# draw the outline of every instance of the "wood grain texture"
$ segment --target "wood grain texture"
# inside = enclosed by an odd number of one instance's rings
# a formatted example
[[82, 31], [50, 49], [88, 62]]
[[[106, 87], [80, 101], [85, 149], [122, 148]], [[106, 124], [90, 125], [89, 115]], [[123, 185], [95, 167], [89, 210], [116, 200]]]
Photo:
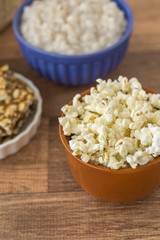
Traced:
[[[13, 70], [22, 74], [31, 79], [40, 90], [43, 100], [43, 110], [42, 121], [37, 133], [30, 143], [17, 153], [0, 161], [0, 240], [51, 240], [49, 239], [62, 240], [64, 239], [83, 240], [95, 239], [100, 240], [160, 240], [160, 187], [146, 198], [135, 202], [120, 204], [101, 201], [84, 192], [75, 181], [70, 171], [64, 151], [58, 135], [58, 118], [61, 113], [60, 109], [65, 104], [77, 93], [79, 93], [91, 86], [75, 87], [69, 87], [56, 84], [47, 80], [32, 70], [23, 58], [10, 26], [0, 34], [0, 65], [8, 63]], [[107, 78], [116, 79], [120, 74], [129, 77], [138, 77], [144, 86], [148, 87], [160, 92], [160, 16], [159, 12], [160, 6], [160, 0], [155, 0], [151, 1], [127, 0], [133, 10], [135, 19], [134, 28], [128, 51], [124, 59], [117, 68]]]
[[159, 206], [160, 196], [159, 198], [160, 188], [144, 200], [134, 202], [125, 204], [111, 203], [98, 200], [84, 192], [66, 192], [34, 194], [26, 194], [6, 196], [2, 196], [0, 202], [1, 207], [0, 224], [1, 239], [17, 239], [15, 240], [27, 239], [40, 240], [45, 239], [68, 240], [73, 239], [77, 240], [92, 239], [111, 239], [115, 240], [119, 239], [124, 240], [131, 240], [135, 239], [139, 240], [143, 239], [148, 240], [159, 240], [160, 236], [160, 227], [159, 222], [160, 210]]
[[17, 193], [24, 192], [22, 193], [29, 192], [48, 192], [48, 153], [46, 150], [48, 147], [48, 134], [49, 130], [48, 119], [42, 119], [42, 121], [37, 134], [30, 142], [27, 146], [24, 147], [17, 153], [0, 161], [0, 193]]

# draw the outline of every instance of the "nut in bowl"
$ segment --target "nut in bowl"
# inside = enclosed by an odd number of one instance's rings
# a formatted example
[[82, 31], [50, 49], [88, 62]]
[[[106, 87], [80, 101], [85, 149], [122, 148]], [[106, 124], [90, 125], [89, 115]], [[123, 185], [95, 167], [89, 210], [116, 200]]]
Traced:
[[136, 78], [129, 79], [120, 77], [114, 82], [110, 80], [106, 82], [99, 79], [97, 88], [92, 88], [87, 90], [81, 94], [76, 96], [70, 103], [62, 108], [63, 113], [59, 120], [59, 134], [66, 153], [71, 170], [75, 178], [82, 188], [94, 196], [107, 201], [122, 202], [132, 201], [143, 198], [153, 191], [160, 183], [160, 177], [159, 173], [160, 169], [160, 150], [159, 146], [160, 126], [159, 118], [160, 110], [160, 95], [151, 90], [142, 87]]
[[21, 149], [25, 145], [26, 145], [35, 134], [39, 125], [41, 117], [42, 109], [42, 100], [39, 91], [33, 83], [22, 75], [14, 72], [10, 71], [8, 66], [6, 65], [0, 68], [0, 160], [16, 152]]
[[[23, 55], [32, 68], [42, 75], [51, 80], [58, 83], [68, 85], [82, 85], [94, 82], [96, 78], [105, 76], [119, 65], [120, 61], [122, 60], [127, 50], [133, 26], [133, 15], [131, 10], [126, 2], [121, 0], [107, 1], [111, 6], [107, 14], [105, 16], [105, 10], [103, 15], [111, 24], [106, 24], [111, 30], [116, 29], [118, 22], [122, 22], [119, 27], [119, 30], [112, 39], [108, 38], [108, 42], [105, 47], [103, 41], [110, 29], [104, 29], [106, 20], [101, 19], [101, 16], [97, 15], [99, 7], [97, 7], [91, 12], [95, 13], [94, 15], [90, 13], [90, 9], [85, 5], [89, 1], [79, 1], [75, 0], [73, 1], [69, 0], [65, 2], [65, 8], [79, 3], [79, 5], [73, 9], [69, 8], [70, 15], [66, 15], [66, 13], [62, 12], [64, 3], [64, 1], [58, 1], [58, 9], [53, 7], [52, 15], [54, 15], [54, 11], [59, 13], [56, 18], [50, 19], [54, 21], [59, 20], [58, 24], [49, 24], [49, 26], [56, 26], [60, 33], [52, 32], [48, 29], [47, 23], [36, 26], [37, 36], [33, 31], [29, 35], [28, 28], [28, 24], [34, 24], [27, 22], [25, 27], [25, 20], [28, 12], [24, 10], [27, 6], [32, 6], [34, 2], [31, 0], [22, 4], [16, 13], [13, 22], [13, 28], [15, 36], [21, 48]], [[87, 20], [83, 20], [81, 25], [80, 23], [77, 27], [71, 25], [76, 21], [70, 21], [74, 18], [80, 20], [84, 16], [86, 16]], [[107, 33], [99, 37], [98, 32], [101, 27], [97, 25], [97, 21], [103, 23], [103, 32]], [[90, 8], [96, 4], [105, 3], [105, 1], [91, 1], [94, 2]], [[115, 22], [118, 15], [122, 19], [122, 14], [125, 20]], [[39, 35], [44, 31], [44, 42], [39, 42], [43, 37]], [[81, 38], [80, 40], [79, 33], [81, 37], [81, 28], [86, 35]], [[97, 33], [91, 32], [90, 26], [92, 26], [94, 30], [97, 29]], [[41, 12], [43, 8], [39, 8], [42, 17], [47, 11]], [[123, 34], [117, 40], [117, 35], [119, 31]], [[115, 13], [113, 9], [118, 8], [120, 14]], [[46, 43], [46, 39], [51, 39], [51, 44]], [[84, 49], [80, 44], [83, 42], [89, 45], [84, 45]], [[43, 22], [43, 19], [36, 18], [38, 22]], [[29, 38], [34, 33], [34, 42], [31, 44], [33, 37]], [[110, 11], [114, 17], [110, 20]], [[39, 30], [44, 27], [47, 29], [43, 31]], [[97, 38], [97, 42], [93, 43], [94, 38]], [[76, 44], [70, 43], [69, 40], [76, 42]], [[49, 1], [50, 3], [54, 4], [54, 1]], [[64, 19], [60, 17], [65, 14]], [[85, 51], [79, 52], [80, 49]], [[92, 45], [92, 49], [88, 48]], [[30, 12], [33, 16], [33, 11]], [[110, 40], [113, 40], [110, 45]], [[24, 18], [23, 13], [26, 14]], [[95, 17], [98, 16], [96, 21]], [[45, 19], [47, 19], [49, 13]], [[24, 24], [22, 27], [22, 21]], [[89, 36], [86, 37], [87, 33]]]

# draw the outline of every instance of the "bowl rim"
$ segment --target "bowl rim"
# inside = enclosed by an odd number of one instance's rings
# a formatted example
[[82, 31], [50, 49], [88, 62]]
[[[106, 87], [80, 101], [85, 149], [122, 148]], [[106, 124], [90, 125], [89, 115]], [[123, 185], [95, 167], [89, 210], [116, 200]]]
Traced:
[[38, 52], [36, 53], [42, 54], [48, 57], [54, 57], [58, 59], [60, 58], [69, 59], [81, 59], [81, 58], [85, 59], [98, 56], [102, 54], [108, 53], [110, 52], [121, 45], [131, 34], [132, 32], [134, 20], [133, 14], [131, 9], [127, 2], [124, 0], [110, 0], [116, 2], [118, 6], [120, 6], [122, 10], [125, 14], [127, 19], [127, 25], [125, 33], [122, 36], [118, 41], [109, 47], [106, 48], [98, 51], [86, 54], [74, 55], [61, 54], [48, 52], [39, 48], [36, 47], [29, 43], [24, 39], [20, 33], [19, 24], [24, 7], [31, 4], [34, 0], [28, 0], [23, 3], [20, 6], [17, 10], [14, 16], [12, 26], [13, 24], [13, 30], [18, 41], [20, 42], [28, 48], [29, 48], [33, 51]]
[[33, 126], [36, 125], [39, 120], [42, 113], [42, 98], [40, 92], [37, 87], [33, 84], [33, 82], [21, 74], [16, 72], [14, 72], [14, 75], [21, 81], [22, 81], [28, 85], [34, 92], [37, 98], [37, 104], [35, 113], [33, 118], [30, 124], [21, 132], [10, 140], [7, 141], [1, 144], [0, 145], [0, 151], [7, 146], [10, 146], [16, 143], [17, 142], [26, 135], [28, 135], [30, 132]]
[[[86, 167], [94, 170], [106, 172], [108, 174], [120, 175], [127, 174], [135, 174], [139, 172], [145, 171], [149, 168], [155, 167], [160, 164], [160, 157], [155, 158], [154, 160], [144, 165], [140, 166], [139, 166], [134, 169], [130, 167], [130, 168], [119, 169], [115, 170], [116, 169], [111, 169], [107, 167], [93, 164], [94, 163], [86, 163], [81, 160], [80, 157], [74, 156], [66, 138], [66, 137], [64, 134], [62, 127], [59, 122], [59, 135], [62, 143], [66, 151], [71, 155], [72, 155], [75, 160], [82, 165], [83, 165]], [[147, 92], [155, 94], [159, 94], [155, 91], [144, 87], [142, 88]], [[90, 89], [88, 89], [79, 94], [81, 95], [81, 97], [90, 93]], [[72, 104], [72, 100], [67, 104], [70, 105]], [[62, 117], [66, 114], [62, 113], [61, 116]]]

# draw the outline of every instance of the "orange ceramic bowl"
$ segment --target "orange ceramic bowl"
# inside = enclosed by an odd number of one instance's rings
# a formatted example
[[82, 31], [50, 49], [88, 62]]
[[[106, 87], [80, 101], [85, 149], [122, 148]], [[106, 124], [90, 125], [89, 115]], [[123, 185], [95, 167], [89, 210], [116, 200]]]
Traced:
[[[101, 166], [97, 166], [91, 163], [86, 163], [82, 161], [79, 157], [72, 155], [72, 151], [69, 146], [67, 139], [63, 132], [62, 126], [59, 124], [59, 132], [60, 138], [65, 149], [66, 154], [69, 164], [71, 170], [74, 177], [81, 187], [89, 193], [98, 198], [109, 201], [118, 202], [125, 202], [140, 199], [146, 196], [151, 192], [158, 186], [160, 185], [160, 157], [159, 157], [143, 166], [139, 166], [135, 169], [129, 168], [116, 170], [110, 169], [106, 167]], [[83, 96], [90, 93], [90, 90], [86, 90], [80, 95]], [[155, 93], [157, 92], [144, 88], [148, 92]], [[72, 100], [71, 102], [68, 104], [72, 104]]]

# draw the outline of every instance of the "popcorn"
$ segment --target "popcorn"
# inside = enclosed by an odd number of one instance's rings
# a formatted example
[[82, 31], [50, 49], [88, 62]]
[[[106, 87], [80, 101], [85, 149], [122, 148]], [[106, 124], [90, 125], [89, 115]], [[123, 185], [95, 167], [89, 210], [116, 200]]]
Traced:
[[130, 86], [129, 85], [128, 79], [125, 77], [120, 76], [118, 79], [120, 81], [121, 87], [122, 92], [127, 92], [128, 91]]
[[141, 144], [145, 146], [148, 146], [152, 144], [152, 133], [148, 127], [147, 128], [145, 127], [139, 130], [136, 130], [134, 135], [136, 139], [137, 138], [139, 141], [140, 139]]
[[150, 122], [154, 124], [154, 123], [158, 126], [160, 127], [160, 112], [158, 109], [156, 112], [149, 114], [147, 115], [149, 116], [147, 116], [150, 121]]
[[136, 151], [138, 143], [137, 145], [137, 139], [126, 137], [123, 139], [121, 139], [116, 142], [115, 146], [115, 150], [117, 150], [119, 154], [123, 157], [126, 157], [124, 156], [128, 155], [128, 153], [132, 154]]
[[80, 122], [78, 119], [74, 118], [70, 118], [66, 116], [63, 118], [62, 118], [59, 120], [61, 125], [63, 125], [64, 134], [67, 136], [70, 136], [72, 134], [78, 134], [80, 131], [80, 126], [79, 122]]
[[122, 118], [117, 118], [115, 122], [116, 126], [117, 124], [117, 129], [118, 127], [122, 127], [124, 129], [128, 129], [131, 122], [129, 119], [124, 119], [126, 118], [120, 119]]
[[137, 78], [131, 78], [129, 82], [131, 89], [140, 89], [141, 91], [142, 87], [140, 83]]
[[88, 163], [90, 159], [90, 156], [86, 154], [82, 154], [81, 158], [83, 162], [84, 161], [86, 163]]
[[158, 157], [156, 156], [160, 155], [160, 127], [151, 125], [150, 123], [149, 125], [149, 129], [151, 130], [153, 137], [152, 141], [152, 145], [150, 147], [149, 146], [147, 150], [150, 155], [151, 153], [154, 157]]
[[77, 94], [73, 99], [73, 105], [66, 105], [62, 108], [62, 112], [64, 112], [65, 116], [59, 118], [59, 121], [62, 126], [65, 135], [70, 136], [69, 145], [73, 152], [73, 155], [79, 156], [86, 163], [91, 162], [97, 165], [102, 165], [112, 169], [116, 169], [130, 167], [135, 168], [138, 166], [146, 164], [151, 161], [156, 157], [160, 155], [160, 94], [155, 94], [147, 93], [143, 90], [139, 81], [135, 78], [128, 79], [125, 77], [120, 76], [117, 80], [111, 81], [111, 78], [107, 81], [101, 79], [97, 79], [97, 88], [92, 87], [90, 90], [90, 94], [80, 98], [80, 94]]
[[152, 105], [154, 108], [158, 108], [159, 110], [160, 106], [160, 94], [150, 94], [152, 93], [148, 94], [149, 96], [149, 100]]

